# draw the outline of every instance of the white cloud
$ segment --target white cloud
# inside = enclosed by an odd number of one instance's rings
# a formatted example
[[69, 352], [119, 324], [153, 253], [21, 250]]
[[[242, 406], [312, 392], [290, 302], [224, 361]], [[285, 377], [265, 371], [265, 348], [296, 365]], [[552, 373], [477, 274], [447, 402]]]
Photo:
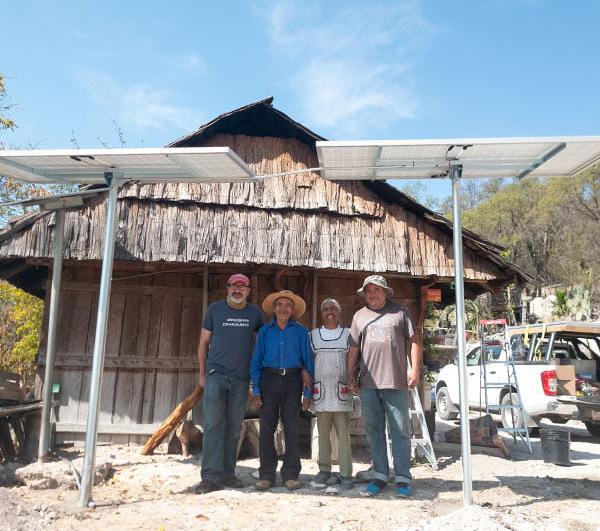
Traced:
[[188, 73], [203, 72], [206, 70], [207, 66], [203, 59], [196, 54], [192, 53], [188, 53], [174, 58], [173, 63], [174, 67], [181, 71]]
[[136, 84], [124, 86], [107, 74], [95, 71], [81, 71], [79, 75], [80, 82], [87, 88], [92, 99], [98, 104], [108, 120], [115, 121], [126, 130], [142, 131], [147, 129], [166, 130], [174, 128], [180, 131], [189, 131], [195, 129], [200, 122], [200, 117], [197, 111], [170, 103], [175, 97], [168, 91], [151, 86], [147, 84]]
[[126, 123], [130, 123], [142, 128], [162, 129], [171, 126], [184, 130], [193, 128], [190, 124], [194, 113], [188, 109], [167, 103], [169, 96], [166, 92], [143, 85], [138, 85], [127, 88], [123, 95], [121, 114]]
[[390, 84], [389, 80], [399, 77], [405, 69], [403, 65], [390, 65], [386, 64], [372, 65], [368, 68], [355, 64], [350, 61], [314, 59], [307, 64], [296, 79], [297, 86], [302, 87], [301, 94], [311, 123], [333, 128], [342, 127], [349, 134], [359, 133], [364, 124], [386, 123], [393, 119], [414, 117], [416, 106], [409, 91], [401, 86]]
[[422, 16], [419, 1], [378, 2], [371, 4], [356, 1], [343, 3], [341, 8], [324, 12], [322, 3], [314, 1], [277, 0], [263, 4], [262, 15], [267, 19], [272, 49], [294, 73], [287, 74], [293, 85], [293, 89], [311, 124], [328, 127], [348, 134], [377, 124], [384, 125], [398, 119], [415, 117], [418, 111], [418, 101], [411, 89], [414, 62], [426, 45], [434, 29]]

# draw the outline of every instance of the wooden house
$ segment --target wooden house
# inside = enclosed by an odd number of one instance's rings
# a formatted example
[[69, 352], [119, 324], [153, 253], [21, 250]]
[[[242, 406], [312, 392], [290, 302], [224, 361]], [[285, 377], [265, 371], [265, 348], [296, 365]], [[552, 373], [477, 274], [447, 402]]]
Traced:
[[[196, 184], [127, 184], [119, 193], [115, 260], [99, 425], [100, 440], [135, 441], [150, 433], [193, 388], [197, 379], [196, 351], [203, 311], [209, 303], [224, 297], [227, 277], [234, 272], [243, 272], [252, 279], [252, 300], [259, 304], [268, 293], [281, 288], [292, 289], [306, 299], [308, 311], [301, 321], [310, 328], [318, 323], [318, 306], [325, 297], [335, 297], [342, 305], [345, 325], [361, 304], [356, 294], [364, 277], [375, 272], [385, 274], [394, 290], [394, 298], [409, 307], [418, 326], [423, 322], [428, 287], [441, 288], [444, 300], [451, 301], [454, 270], [451, 223], [384, 182], [325, 181], [315, 172], [266, 177], [258, 183]], [[66, 211], [64, 264], [55, 376], [60, 386], [57, 431], [60, 440], [82, 440], [86, 422], [104, 226], [104, 196], [87, 198], [83, 207]], [[315, 142], [323, 138], [273, 107], [271, 97], [222, 115], [170, 146], [229, 146], [260, 176], [318, 167]], [[21, 216], [0, 233], [0, 277], [42, 298], [49, 294], [55, 214], [42, 211]], [[501, 248], [464, 230], [464, 270], [466, 294], [472, 296], [524, 278], [522, 273], [500, 255]], [[45, 362], [45, 323], [38, 361], [38, 393]]]

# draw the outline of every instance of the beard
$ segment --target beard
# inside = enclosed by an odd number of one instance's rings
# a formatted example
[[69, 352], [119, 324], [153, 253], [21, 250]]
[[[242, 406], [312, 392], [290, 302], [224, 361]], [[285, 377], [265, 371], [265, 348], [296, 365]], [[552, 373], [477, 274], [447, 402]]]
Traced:
[[239, 306], [244, 305], [246, 301], [244, 295], [239, 294], [239, 295], [236, 294], [232, 295], [227, 295], [227, 302], [234, 306]]

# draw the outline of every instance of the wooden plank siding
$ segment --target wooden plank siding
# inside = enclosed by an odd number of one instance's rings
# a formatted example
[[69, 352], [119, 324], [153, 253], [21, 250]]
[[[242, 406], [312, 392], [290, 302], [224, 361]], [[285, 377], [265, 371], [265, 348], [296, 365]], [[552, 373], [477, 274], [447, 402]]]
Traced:
[[[102, 383], [99, 420], [101, 425], [150, 425], [160, 423], [178, 402], [191, 392], [197, 379], [196, 351], [202, 315], [202, 276], [195, 273], [159, 273], [114, 281], [111, 295], [106, 352], [106, 360]], [[89, 389], [97, 310], [99, 271], [97, 267], [96, 266], [66, 267], [63, 274], [55, 371], [55, 381], [60, 384], [58, 415], [59, 426], [84, 425], [87, 420]], [[112, 433], [100, 434], [99, 441], [118, 443], [139, 442], [141, 436], [134, 433], [130, 436], [124, 426], [115, 427]], [[59, 441], [82, 441], [84, 436], [79, 429], [76, 433], [59, 433]], [[45, 363], [45, 344], [43, 344], [39, 361], [40, 369]], [[47, 325], [47, 316], [44, 322], [44, 335]], [[115, 277], [122, 275], [116, 268]], [[129, 270], [125, 276], [132, 276]]]

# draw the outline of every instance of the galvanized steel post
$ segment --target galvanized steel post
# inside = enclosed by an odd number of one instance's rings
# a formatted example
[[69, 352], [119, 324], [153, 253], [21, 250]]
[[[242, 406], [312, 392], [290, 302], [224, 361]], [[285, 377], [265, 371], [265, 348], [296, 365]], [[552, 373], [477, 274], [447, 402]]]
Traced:
[[98, 423], [101, 387], [103, 374], [112, 275], [115, 243], [115, 232], [117, 217], [117, 206], [118, 184], [112, 173], [106, 173], [105, 177], [110, 187], [106, 204], [106, 231], [105, 235], [99, 295], [91, 380], [83, 466], [81, 479], [80, 502], [80, 507], [87, 507], [90, 501], [95, 472], [95, 454], [98, 430]]
[[38, 452], [38, 462], [45, 462], [48, 456], [50, 445], [53, 379], [55, 358], [61, 283], [64, 240], [64, 209], [55, 210], [54, 245], [54, 252], [51, 287], [50, 304], [48, 327], [48, 336], [46, 350], [46, 361], [44, 381], [43, 404]]
[[460, 180], [462, 175], [462, 165], [453, 161], [450, 165], [452, 185], [453, 209], [453, 234], [455, 274], [456, 322], [456, 329], [458, 353], [459, 389], [461, 436], [463, 479], [463, 502], [465, 506], [473, 505], [472, 486], [470, 432], [466, 362], [464, 296], [463, 261], [462, 228]]

